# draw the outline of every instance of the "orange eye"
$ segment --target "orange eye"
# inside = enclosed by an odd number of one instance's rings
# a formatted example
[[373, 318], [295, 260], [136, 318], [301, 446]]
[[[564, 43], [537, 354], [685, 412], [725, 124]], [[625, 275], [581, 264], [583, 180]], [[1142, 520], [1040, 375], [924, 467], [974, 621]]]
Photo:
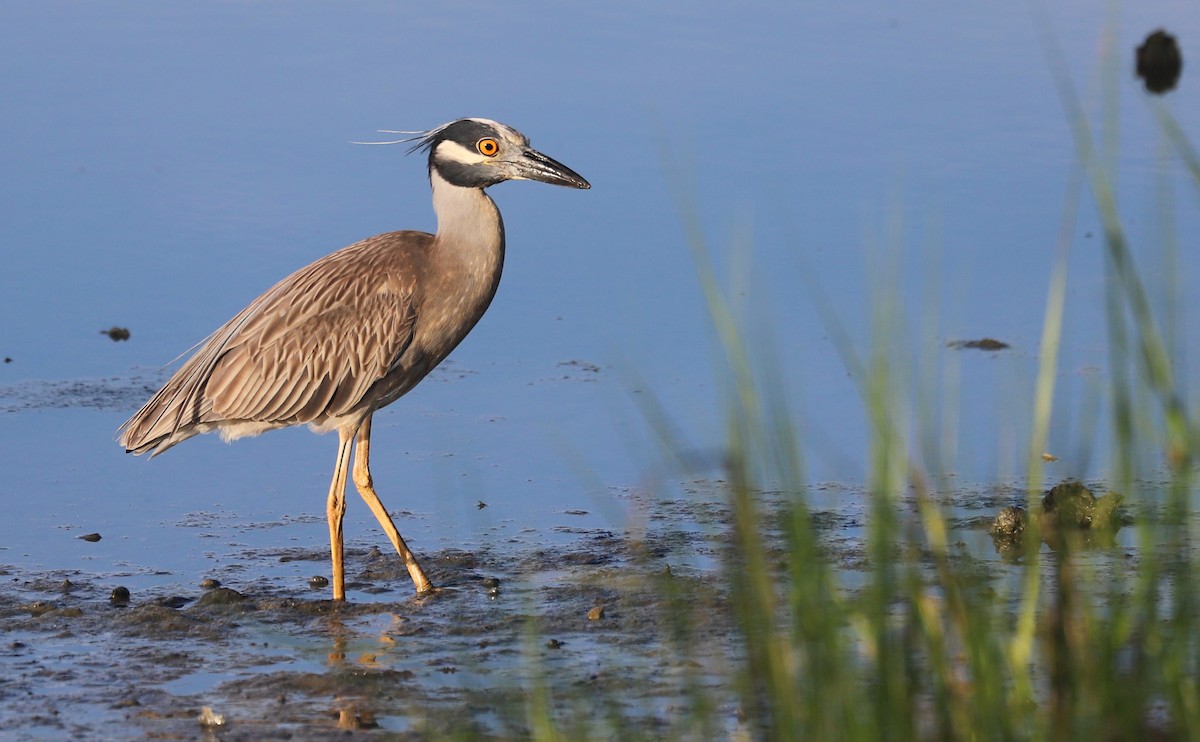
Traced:
[[499, 150], [499, 145], [496, 139], [490, 138], [485, 138], [477, 141], [477, 150], [483, 155], [490, 157], [495, 156]]

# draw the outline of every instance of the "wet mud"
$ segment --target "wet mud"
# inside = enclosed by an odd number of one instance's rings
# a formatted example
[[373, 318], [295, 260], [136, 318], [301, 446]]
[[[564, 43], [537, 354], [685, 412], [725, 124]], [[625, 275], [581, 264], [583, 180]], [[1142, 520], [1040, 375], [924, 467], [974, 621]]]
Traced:
[[[633, 534], [574, 528], [563, 545], [501, 544], [484, 550], [448, 550], [425, 556], [426, 570], [440, 589], [430, 596], [415, 597], [407, 572], [395, 555], [376, 548], [347, 550], [347, 603], [333, 603], [322, 579], [310, 585], [269, 575], [273, 564], [307, 562], [316, 578], [328, 571], [328, 552], [319, 548], [258, 549], [241, 554], [236, 580], [210, 578], [184, 594], [129, 591], [114, 577], [81, 572], [28, 574], [15, 565], [0, 568], [5, 589], [0, 597], [0, 724], [19, 738], [122, 737], [183, 738], [219, 733], [219, 739], [340, 739], [347, 730], [414, 738], [451, 733], [500, 738], [523, 737], [526, 709], [534, 689], [541, 688], [564, 713], [608, 714], [611, 710], [590, 708], [587, 701], [595, 693], [628, 705], [621, 713], [630, 723], [653, 731], [663, 710], [681, 701], [684, 678], [702, 674], [696, 663], [724, 664], [738, 649], [730, 644], [729, 606], [719, 571], [695, 566], [724, 547], [725, 536], [705, 523], [723, 520], [719, 505], [699, 509], [700, 520], [679, 521], [687, 505], [669, 504], [652, 518], [674, 525]], [[678, 631], [679, 605], [687, 605], [687, 660], [673, 652], [668, 625]]]
[[[422, 556], [437, 593], [416, 597], [406, 570], [393, 553], [375, 547], [347, 549], [347, 603], [329, 601], [327, 550], [321, 547], [247, 548], [228, 568], [188, 589], [126, 587], [119, 576], [78, 571], [29, 574], [16, 565], [0, 566], [0, 724], [16, 738], [341, 739], [348, 732], [382, 738], [458, 737], [505, 739], [527, 737], [530, 704], [545, 704], [560, 718], [591, 724], [592, 733], [616, 717], [625, 732], [652, 736], [672, 728], [697, 686], [722, 702], [731, 733], [738, 727], [737, 702], [728, 683], [732, 661], [739, 657], [726, 565], [738, 563], [729, 510], [718, 481], [688, 485], [674, 500], [629, 491], [622, 494], [635, 516], [624, 531], [558, 526], [555, 538], [508, 539], [477, 549], [450, 549]], [[838, 507], [812, 507], [811, 518], [819, 544], [849, 593], [862, 586], [869, 564], [861, 493], [816, 487], [813, 496], [833, 498]], [[761, 528], [772, 563], [782, 570], [787, 560], [785, 492], [762, 493]], [[1013, 494], [1003, 491], [961, 496], [972, 509], [952, 523], [960, 534], [986, 537], [986, 525]], [[1012, 566], [956, 542], [957, 556], [978, 562], [981, 582]]]
[[28, 381], [0, 387], [0, 413], [11, 413], [47, 409], [68, 409], [77, 408], [99, 410], [118, 410], [135, 409], [150, 395], [156, 392], [166, 377], [165, 371], [140, 376], [58, 380], [51, 381], [41, 380]]
[[1011, 348], [1009, 344], [989, 337], [971, 340], [954, 340], [946, 342], [946, 347], [955, 350], [965, 350], [972, 349], [990, 352], [995, 352]]

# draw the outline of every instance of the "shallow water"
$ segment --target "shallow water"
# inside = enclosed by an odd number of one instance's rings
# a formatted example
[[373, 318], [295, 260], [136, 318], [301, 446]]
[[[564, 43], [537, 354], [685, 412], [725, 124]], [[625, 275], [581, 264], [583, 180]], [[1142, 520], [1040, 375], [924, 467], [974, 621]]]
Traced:
[[[633, 536], [576, 527], [565, 545], [534, 535], [473, 550], [451, 550], [427, 555], [426, 567], [444, 592], [421, 600], [412, 597], [410, 580], [393, 555], [352, 546], [347, 555], [351, 603], [338, 606], [303, 588], [307, 575], [325, 571], [325, 549], [237, 546], [226, 559], [207, 557], [207, 572], [241, 591], [212, 603], [220, 593], [177, 583], [133, 590], [129, 606], [111, 606], [107, 597], [115, 584], [138, 585], [137, 574], [80, 571], [11, 572], [0, 606], [0, 627], [7, 640], [0, 658], [0, 695], [20, 702], [4, 704], [4, 727], [33, 735], [75, 734], [104, 736], [197, 734], [197, 716], [204, 705], [225, 716], [230, 738], [249, 739], [291, 731], [315, 739], [343, 728], [419, 729], [471, 728], [509, 736], [521, 730], [521, 694], [542, 676], [552, 681], [569, 703], [578, 703], [578, 684], [618, 689], [612, 696], [630, 705], [632, 717], [653, 725], [655, 714], [681, 698], [680, 674], [696, 670], [673, 662], [662, 644], [663, 580], [685, 590], [692, 605], [712, 605], [696, 635], [709, 648], [696, 655], [724, 663], [730, 650], [723, 596], [711, 572], [691, 566], [697, 552], [719, 548], [721, 534], [711, 522], [709, 535], [699, 540], [651, 530]], [[228, 519], [221, 532], [241, 541], [262, 525]], [[615, 652], [622, 657], [619, 678], [610, 663]], [[595, 607], [604, 608], [602, 618], [588, 619]], [[645, 699], [626, 693], [636, 683]], [[488, 719], [488, 706], [505, 717]]]
[[[832, 519], [828, 537], [850, 591], [860, 584], [868, 426], [858, 395], [800, 275], [815, 273], [858, 348], [870, 348], [871, 298], [890, 283], [910, 310], [904, 339], [935, 390], [946, 498], [964, 548], [1001, 582], [1021, 568], [999, 560], [979, 522], [1020, 496], [1030, 399], [1048, 274], [1075, 153], [1037, 33], [1048, 22], [1089, 111], [1095, 113], [1105, 51], [1117, 49], [1119, 193], [1142, 269], [1158, 302], [1196, 275], [1196, 251], [1161, 252], [1164, 222], [1184, 236], [1200, 228], [1196, 201], [1131, 72], [1132, 48], [1149, 30], [1165, 25], [1195, 58], [1200, 18], [1181, 3], [1132, 3], [1111, 15], [1086, 2], [1047, 8], [1048, 21], [1022, 7], [865, 4], [833, 9], [777, 4], [561, 7], [527, 3], [412, 9], [381, 2], [346, 5], [14, 2], [0, 6], [0, 39], [14, 63], [1, 68], [0, 239], [5, 260], [0, 283], [0, 485], [0, 561], [11, 589], [3, 598], [5, 728], [24, 736], [196, 734], [199, 706], [213, 706], [244, 739], [272, 730], [331, 736], [350, 705], [392, 731], [431, 725], [428, 704], [465, 702], [483, 727], [503, 733], [513, 722], [474, 695], [512, 691], [511, 675], [543, 666], [579, 684], [612, 682], [613, 659], [646, 638], [639, 621], [655, 605], [650, 578], [665, 564], [719, 603], [716, 550], [724, 524], [715, 487], [724, 429], [721, 385], [713, 381], [712, 342], [678, 203], [682, 199], [711, 240], [719, 274], [733, 283], [746, 265], [747, 336], [776, 350], [779, 376], [804, 437], [813, 502]], [[353, 605], [334, 612], [306, 580], [328, 572], [323, 510], [335, 441], [294, 429], [228, 445], [200, 437], [149, 463], [120, 453], [112, 434], [165, 377], [164, 365], [293, 268], [360, 238], [391, 229], [433, 227], [422, 163], [399, 148], [350, 146], [379, 129], [423, 129], [465, 114], [502, 119], [594, 183], [586, 194], [517, 182], [492, 189], [508, 226], [508, 263], [498, 299], [476, 331], [433, 377], [375, 418], [373, 470], [382, 496], [409, 542], [455, 590], [450, 597], [417, 604], [391, 565], [349, 587]], [[1096, 215], [1086, 205], [1072, 229], [1072, 270], [1048, 479], [1108, 477], [1102, 245]], [[346, 531], [356, 571], [387, 543], [358, 499], [351, 499]], [[1185, 63], [1183, 81], [1164, 103], [1185, 126], [1200, 119], [1200, 81]], [[239, 607], [197, 606], [200, 579], [213, 576], [248, 596]], [[1195, 292], [1180, 292], [1175, 334], [1187, 379]], [[650, 724], [676, 697], [667, 681], [630, 706]], [[679, 438], [660, 442], [642, 414], [649, 398], [666, 410]], [[1131, 528], [1095, 559], [1100, 569], [1137, 557]], [[366, 708], [367, 689], [385, 678], [413, 691]], [[593, 626], [585, 614], [599, 596], [634, 605]], [[947, 342], [988, 337], [1011, 345], [998, 353], [950, 350]], [[648, 642], [634, 669], [652, 683], [661, 643]], [[134, 593], [130, 608], [107, 606], [114, 585]], [[532, 613], [544, 622], [532, 649], [521, 619]], [[648, 562], [634, 546], [648, 533], [661, 547]], [[713, 611], [714, 663], [722, 656], [720, 611]], [[480, 587], [487, 576], [502, 579], [499, 598]], [[113, 325], [131, 330], [125, 342], [101, 333]], [[155, 604], [175, 595], [192, 601], [177, 609]], [[34, 601], [58, 606], [35, 618]]]
[[[732, 544], [721, 483], [696, 481], [679, 500], [631, 491], [616, 496], [642, 515], [641, 526], [622, 531], [573, 526], [424, 555], [426, 567], [441, 593], [415, 598], [406, 572], [395, 557], [355, 538], [347, 553], [348, 604], [332, 604], [325, 591], [306, 587], [309, 575], [326, 573], [326, 549], [299, 545], [303, 522], [267, 523], [237, 516], [194, 513], [174, 525], [162, 524], [186, 544], [189, 530], [222, 543], [193, 561], [203, 573], [224, 586], [205, 590], [175, 574], [149, 575], [137, 563], [109, 572], [85, 563], [78, 569], [39, 571], [20, 565], [4, 568], [6, 589], [1, 594], [0, 723], [20, 737], [189, 737], [201, 733], [204, 708], [222, 717], [221, 739], [327, 738], [349, 729], [490, 735], [507, 738], [528, 734], [526, 708], [543, 691], [553, 709], [597, 730], [613, 723], [623, 734], [681, 729], [696, 684], [706, 689], [730, 733], [739, 729], [736, 699], [724, 684], [739, 650], [732, 627], [732, 609], [720, 565]], [[1015, 602], [1023, 569], [980, 545], [988, 515], [1021, 494], [1002, 489], [970, 496], [956, 506], [954, 558], [972, 562], [981, 579]], [[860, 494], [841, 488], [847, 507], [812, 512], [818, 540], [835, 566], [847, 597], [863, 587], [870, 568]], [[1103, 579], [1136, 563], [1128, 528], [1113, 546], [1084, 553], [1078, 564]], [[786, 501], [785, 493], [763, 493], [764, 532], [778, 557], [779, 522], [774, 510]], [[127, 605], [109, 601], [114, 586], [131, 587]], [[265, 530], [273, 543], [254, 544]]]

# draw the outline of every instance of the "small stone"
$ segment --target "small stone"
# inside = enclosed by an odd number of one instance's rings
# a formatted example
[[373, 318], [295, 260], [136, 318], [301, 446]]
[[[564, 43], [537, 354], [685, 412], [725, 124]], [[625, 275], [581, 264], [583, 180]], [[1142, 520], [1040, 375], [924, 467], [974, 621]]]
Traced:
[[605, 610], [603, 606], [596, 606], [589, 610], [587, 616], [588, 620], [594, 621], [602, 619], [605, 614]]
[[122, 606], [127, 605], [130, 601], [130, 592], [125, 586], [118, 586], [113, 589], [110, 595], [110, 603], [115, 606]]
[[1182, 66], [1182, 57], [1176, 38], [1162, 29], [1158, 29], [1149, 35], [1136, 51], [1135, 62], [1136, 75], [1143, 80], [1146, 90], [1151, 93], [1161, 95], [1175, 88], [1181, 74]]
[[31, 616], [38, 617], [56, 609], [56, 605], [46, 601], [36, 601], [25, 606]]
[[159, 597], [155, 602], [159, 605], [167, 608], [178, 609], [182, 607], [188, 603], [190, 599], [180, 596]]
[[991, 529], [993, 536], [1008, 539], [1013, 539], [1019, 536], [1023, 532], [1025, 525], [1025, 510], [1018, 506], [1009, 506], [1000, 511], [996, 517]]
[[217, 587], [206, 592], [197, 600], [197, 605], [203, 606], [220, 605], [227, 605], [237, 603], [246, 600], [245, 595], [233, 589], [226, 587]]
[[100, 541], [103, 537], [98, 533], [90, 533], [77, 537], [80, 539], [85, 541], [94, 543]]

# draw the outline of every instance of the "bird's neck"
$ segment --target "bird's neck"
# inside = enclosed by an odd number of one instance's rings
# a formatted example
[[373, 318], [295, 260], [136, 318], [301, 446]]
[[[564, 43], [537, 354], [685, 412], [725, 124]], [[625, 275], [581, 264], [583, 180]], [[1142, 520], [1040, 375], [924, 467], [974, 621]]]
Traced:
[[[435, 171], [431, 171], [433, 202], [438, 224], [437, 233], [429, 248], [424, 307], [424, 336], [432, 338], [427, 349], [435, 363], [446, 356], [486, 311], [498, 288], [504, 260], [504, 232], [500, 214], [494, 203], [481, 189], [456, 186], [448, 182]], [[437, 324], [457, 318], [463, 320], [440, 330]]]
[[450, 249], [464, 258], [487, 261], [489, 256], [497, 260], [502, 259], [504, 244], [504, 231], [500, 213], [491, 198], [480, 188], [455, 186], [438, 174], [436, 170], [431, 170], [430, 175], [433, 194], [433, 204], [437, 219], [436, 243], [441, 247]]

